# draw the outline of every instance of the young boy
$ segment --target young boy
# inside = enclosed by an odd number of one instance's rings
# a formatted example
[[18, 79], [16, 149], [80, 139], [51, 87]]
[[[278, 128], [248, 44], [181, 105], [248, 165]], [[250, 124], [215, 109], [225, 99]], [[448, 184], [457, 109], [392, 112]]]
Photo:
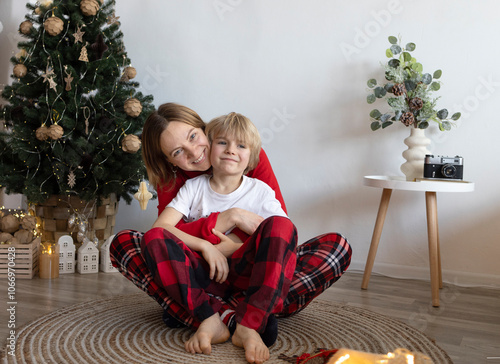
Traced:
[[[211, 151], [210, 158], [212, 166], [212, 175], [207, 174], [188, 180], [168, 206], [165, 214], [173, 219], [179, 220], [183, 218], [188, 222], [194, 221], [207, 216], [214, 212], [220, 212], [237, 207], [255, 213], [265, 219], [271, 216], [280, 216], [287, 217], [275, 195], [274, 191], [265, 183], [257, 179], [247, 177], [243, 174], [255, 167], [258, 163], [261, 144], [260, 136], [256, 127], [250, 120], [241, 114], [232, 113], [212, 120], [206, 127], [206, 134], [211, 145]], [[241, 235], [231, 234], [232, 240], [240, 241]]]
[[[234, 252], [245, 244], [238, 236], [245, 238], [240, 234], [234, 234], [230, 230], [222, 234], [214, 230], [214, 234], [220, 242], [217, 246], [183, 232], [174, 226], [183, 218], [187, 221], [194, 221], [215, 212], [220, 212], [237, 207], [254, 213], [265, 219], [276, 216], [288, 219], [273, 191], [268, 185], [256, 179], [246, 177], [244, 173], [258, 165], [261, 143], [259, 134], [253, 123], [241, 114], [233, 113], [212, 120], [206, 127], [206, 133], [211, 145], [210, 159], [212, 166], [212, 175], [203, 175], [187, 180], [176, 196], [161, 214], [153, 226], [165, 228], [179, 239], [192, 251], [201, 253], [209, 268], [209, 278], [221, 285], [233, 287], [240, 290], [239, 279], [229, 268], [228, 261]], [[187, 352], [210, 353], [210, 344], [219, 343], [229, 339], [229, 334], [218, 313], [202, 321], [196, 333], [184, 344]], [[269, 351], [258, 332], [237, 322], [233, 337], [233, 343], [246, 349], [247, 359], [256, 358], [255, 362], [263, 362], [269, 358]], [[279, 269], [293, 272], [295, 264], [295, 253], [293, 248], [293, 252], [287, 255], [286, 265]], [[177, 294], [180, 301], [187, 299], [181, 294]], [[212, 294], [217, 294], [217, 288], [212, 288]], [[188, 302], [178, 302], [188, 306]], [[289, 290], [285, 283], [284, 291]], [[252, 265], [247, 271], [253, 269]], [[231, 279], [227, 278], [232, 274]]]

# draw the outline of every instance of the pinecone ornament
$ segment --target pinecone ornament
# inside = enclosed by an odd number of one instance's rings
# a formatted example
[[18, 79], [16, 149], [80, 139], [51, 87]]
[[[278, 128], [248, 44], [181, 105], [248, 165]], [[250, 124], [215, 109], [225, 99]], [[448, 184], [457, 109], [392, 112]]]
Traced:
[[396, 96], [401, 96], [405, 94], [406, 93], [406, 89], [404, 84], [400, 83], [402, 84], [395, 84], [392, 88], [392, 93]]
[[423, 106], [423, 102], [421, 98], [416, 97], [409, 100], [409, 106], [411, 110], [418, 110], [422, 109]]
[[406, 112], [401, 115], [400, 120], [405, 126], [409, 126], [413, 124], [416, 121], [412, 112]]

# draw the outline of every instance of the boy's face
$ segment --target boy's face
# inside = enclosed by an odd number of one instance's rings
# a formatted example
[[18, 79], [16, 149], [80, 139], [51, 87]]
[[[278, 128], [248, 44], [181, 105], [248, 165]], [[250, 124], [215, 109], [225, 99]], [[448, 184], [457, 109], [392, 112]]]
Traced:
[[248, 146], [243, 142], [235, 139], [234, 137], [226, 135], [221, 135], [214, 139], [211, 146], [211, 158], [210, 158], [214, 174], [223, 175], [243, 175], [243, 174], [249, 163], [251, 152]]

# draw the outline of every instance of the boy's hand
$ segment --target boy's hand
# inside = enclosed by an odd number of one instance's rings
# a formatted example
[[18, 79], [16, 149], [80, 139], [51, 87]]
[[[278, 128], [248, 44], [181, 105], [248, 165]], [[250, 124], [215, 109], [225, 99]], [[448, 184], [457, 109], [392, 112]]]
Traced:
[[209, 278], [216, 281], [218, 283], [222, 283], [226, 281], [229, 271], [228, 263], [226, 257], [213, 245], [211, 243], [207, 242], [201, 250], [202, 255], [209, 265], [210, 267]]
[[227, 258], [230, 257], [238, 248], [242, 246], [243, 243], [241, 241], [235, 234], [230, 234], [230, 236], [227, 236], [216, 230], [212, 228], [212, 233], [220, 239], [220, 243], [214, 246]]

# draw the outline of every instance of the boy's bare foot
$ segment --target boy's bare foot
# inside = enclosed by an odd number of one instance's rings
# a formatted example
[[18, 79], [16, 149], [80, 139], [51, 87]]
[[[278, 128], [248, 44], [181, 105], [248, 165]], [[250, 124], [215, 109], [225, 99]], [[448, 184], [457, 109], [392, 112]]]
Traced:
[[259, 364], [263, 363], [268, 360], [270, 355], [269, 350], [262, 340], [262, 339], [258, 332], [254, 330], [239, 324], [237, 324], [235, 331], [232, 337], [232, 341], [234, 345], [244, 348], [246, 360], [250, 363], [254, 363]]
[[196, 353], [211, 354], [211, 345], [222, 343], [228, 340], [230, 336], [229, 330], [227, 328], [222, 322], [218, 313], [216, 313], [203, 321], [200, 325], [195, 333], [185, 344], [185, 350], [190, 353]]

